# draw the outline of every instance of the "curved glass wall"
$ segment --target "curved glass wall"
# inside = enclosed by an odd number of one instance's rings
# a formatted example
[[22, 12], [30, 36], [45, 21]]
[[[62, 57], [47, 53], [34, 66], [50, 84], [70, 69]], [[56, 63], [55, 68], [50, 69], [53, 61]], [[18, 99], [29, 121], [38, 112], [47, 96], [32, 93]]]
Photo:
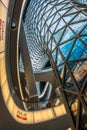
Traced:
[[[87, 80], [87, 15], [85, 11], [86, 8], [84, 7], [77, 6], [72, 3], [72, 1], [66, 0], [32, 0], [29, 5], [26, 11], [26, 13], [24, 17], [24, 23], [23, 23], [27, 41], [29, 49], [33, 67], [33, 70], [38, 70], [44, 68], [47, 62], [49, 61], [54, 71], [56, 67], [56, 71], [60, 80], [58, 88], [62, 88], [67, 98], [69, 104], [69, 108], [73, 111], [73, 104], [77, 102], [76, 112], [79, 106], [79, 102], [81, 101], [81, 102], [83, 106], [82, 112], [84, 108], [86, 113], [87, 105], [87, 86], [86, 88]], [[85, 4], [87, 3], [85, 0], [81, 1], [79, 1], [75, 0], [80, 3]], [[81, 96], [81, 100], [79, 101], [79, 96]], [[78, 94], [81, 93], [81, 95]], [[75, 116], [77, 115], [76, 113]], [[76, 122], [76, 117], [75, 120]]]
[[[34, 0], [36, 1], [31, 1], [27, 9], [24, 20], [24, 27], [27, 41], [29, 48], [30, 53], [32, 61], [33, 67], [35, 69], [39, 68], [39, 69], [44, 67], [48, 60], [47, 54], [46, 53], [46, 49], [48, 49], [51, 51], [52, 55], [53, 58], [56, 63], [57, 66], [62, 65], [61, 67], [57, 67], [61, 70], [65, 61], [68, 61], [71, 68], [77, 80], [79, 81], [85, 76], [86, 72], [84, 72], [84, 74], [80, 77], [75, 75], [78, 75], [77, 69], [79, 72], [81, 68], [82, 70], [87, 69], [82, 67], [82, 66], [86, 64], [86, 61], [79, 61], [79, 59], [83, 59], [87, 57], [87, 17], [84, 13], [80, 11], [72, 5], [69, 1], [51, 0], [45, 1], [47, 0], [38, 1], [40, 0]], [[75, 61], [73, 60], [78, 61], [78, 65], [76, 62], [72, 62]], [[67, 81], [71, 81], [69, 80], [67, 79]]]

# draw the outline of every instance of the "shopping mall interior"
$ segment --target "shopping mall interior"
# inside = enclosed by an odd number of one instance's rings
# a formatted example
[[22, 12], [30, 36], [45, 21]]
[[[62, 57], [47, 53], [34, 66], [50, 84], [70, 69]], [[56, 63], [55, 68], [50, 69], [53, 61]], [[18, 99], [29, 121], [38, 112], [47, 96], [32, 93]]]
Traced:
[[0, 0], [0, 130], [50, 130], [87, 130], [87, 0]]

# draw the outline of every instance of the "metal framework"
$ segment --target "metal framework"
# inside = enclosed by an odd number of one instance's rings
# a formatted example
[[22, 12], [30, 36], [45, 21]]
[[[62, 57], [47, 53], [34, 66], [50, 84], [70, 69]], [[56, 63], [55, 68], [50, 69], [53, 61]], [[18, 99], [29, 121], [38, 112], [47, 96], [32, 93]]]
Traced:
[[[67, 0], [32, 0], [29, 5], [24, 16], [24, 28], [29, 49], [32, 63], [34, 69], [37, 69], [37, 65], [35, 65], [38, 60], [38, 57], [42, 59], [41, 63], [42, 67], [38, 69], [44, 68], [42, 64], [46, 64], [48, 60], [49, 60], [56, 78], [57, 84], [60, 90], [64, 103], [67, 113], [69, 117], [72, 129], [81, 130], [86, 128], [87, 123], [87, 15], [86, 10], [87, 6], [85, 5], [81, 5], [81, 1], [80, 0], [80, 4], [72, 0], [73, 1]], [[34, 58], [34, 54], [35, 52], [35, 56]], [[34, 49], [33, 51], [31, 50]]]

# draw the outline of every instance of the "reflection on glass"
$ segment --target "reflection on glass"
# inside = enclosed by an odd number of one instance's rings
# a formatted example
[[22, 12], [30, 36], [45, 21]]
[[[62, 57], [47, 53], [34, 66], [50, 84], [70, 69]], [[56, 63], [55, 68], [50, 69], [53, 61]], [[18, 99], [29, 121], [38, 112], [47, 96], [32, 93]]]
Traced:
[[[27, 10], [25, 17], [24, 27], [25, 29], [26, 37], [30, 51], [33, 67], [33, 68], [37, 68], [38, 66], [39, 65], [42, 69], [46, 63], [48, 59], [47, 56], [44, 50], [46, 44], [48, 47], [52, 52], [53, 59], [55, 59], [56, 53], [56, 51], [57, 45], [60, 50], [64, 58], [64, 61], [61, 57], [59, 50], [58, 51], [57, 58], [58, 58], [56, 62], [57, 62], [58, 65], [65, 61], [66, 60], [70, 61], [72, 60], [76, 60], [82, 58], [87, 57], [87, 20], [87, 16], [81, 12], [79, 13], [78, 9], [74, 7], [73, 6], [68, 0], [67, 1], [55, 0], [49, 1], [51, 0], [46, 1], [46, 0], [39, 1], [41, 0], [34, 0], [36, 1], [31, 1], [31, 2]], [[82, 64], [79, 69], [83, 68], [82, 66], [85, 64], [87, 63], [85, 62], [78, 62], [78, 64]], [[85, 0], [76, 0], [82, 3], [86, 3], [87, 1]], [[71, 63], [74, 65], [73, 67], [76, 71], [76, 63]], [[39, 61], [40, 59], [41, 61], [41, 62]]]
[[[87, 73], [87, 60], [80, 60], [83, 59], [87, 59], [87, 15], [86, 15], [82, 12], [82, 8], [79, 7], [81, 11], [79, 11], [78, 7], [72, 5], [75, 3], [70, 3], [70, 1], [69, 0], [63, 1], [65, 0], [31, 0], [30, 4], [27, 9], [26, 12], [24, 19], [24, 28], [28, 45], [29, 50], [32, 62], [33, 70], [39, 70], [45, 67], [45, 66], [49, 59], [48, 58], [47, 54], [46, 49], [50, 50], [53, 59], [56, 64], [58, 70], [60, 74], [60, 77], [63, 78], [64, 63], [66, 60], [67, 64], [67, 65], [70, 69], [75, 79], [78, 83], [78, 84], [81, 83]], [[66, 86], [73, 90], [75, 90], [73, 85], [72, 80], [68, 72], [69, 71], [66, 71], [65, 80]], [[86, 0], [75, 0], [80, 3], [86, 4], [87, 2]]]
[[74, 0], [77, 2], [81, 4], [87, 4], [87, 0]]

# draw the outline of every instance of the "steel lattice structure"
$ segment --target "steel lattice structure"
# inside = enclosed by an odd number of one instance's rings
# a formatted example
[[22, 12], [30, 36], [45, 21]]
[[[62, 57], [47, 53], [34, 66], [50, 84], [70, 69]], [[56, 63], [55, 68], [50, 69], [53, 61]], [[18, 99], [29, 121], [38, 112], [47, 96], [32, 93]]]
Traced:
[[[87, 122], [87, 69], [87, 15], [86, 10], [87, 6], [85, 5], [86, 1], [76, 1], [64, 0], [32, 0], [29, 5], [26, 11], [24, 18], [24, 28], [28, 45], [33, 66], [33, 69], [37, 70], [37, 68], [42, 69], [49, 60], [57, 80], [59, 89], [60, 89], [61, 95], [63, 99], [66, 110], [69, 116], [72, 127], [72, 129], [80, 130], [85, 129], [85, 122]], [[37, 63], [41, 63], [39, 67], [34, 64], [39, 64]], [[76, 109], [72, 110], [75, 105]], [[81, 5], [81, 3], [84, 4], [84, 5]]]

